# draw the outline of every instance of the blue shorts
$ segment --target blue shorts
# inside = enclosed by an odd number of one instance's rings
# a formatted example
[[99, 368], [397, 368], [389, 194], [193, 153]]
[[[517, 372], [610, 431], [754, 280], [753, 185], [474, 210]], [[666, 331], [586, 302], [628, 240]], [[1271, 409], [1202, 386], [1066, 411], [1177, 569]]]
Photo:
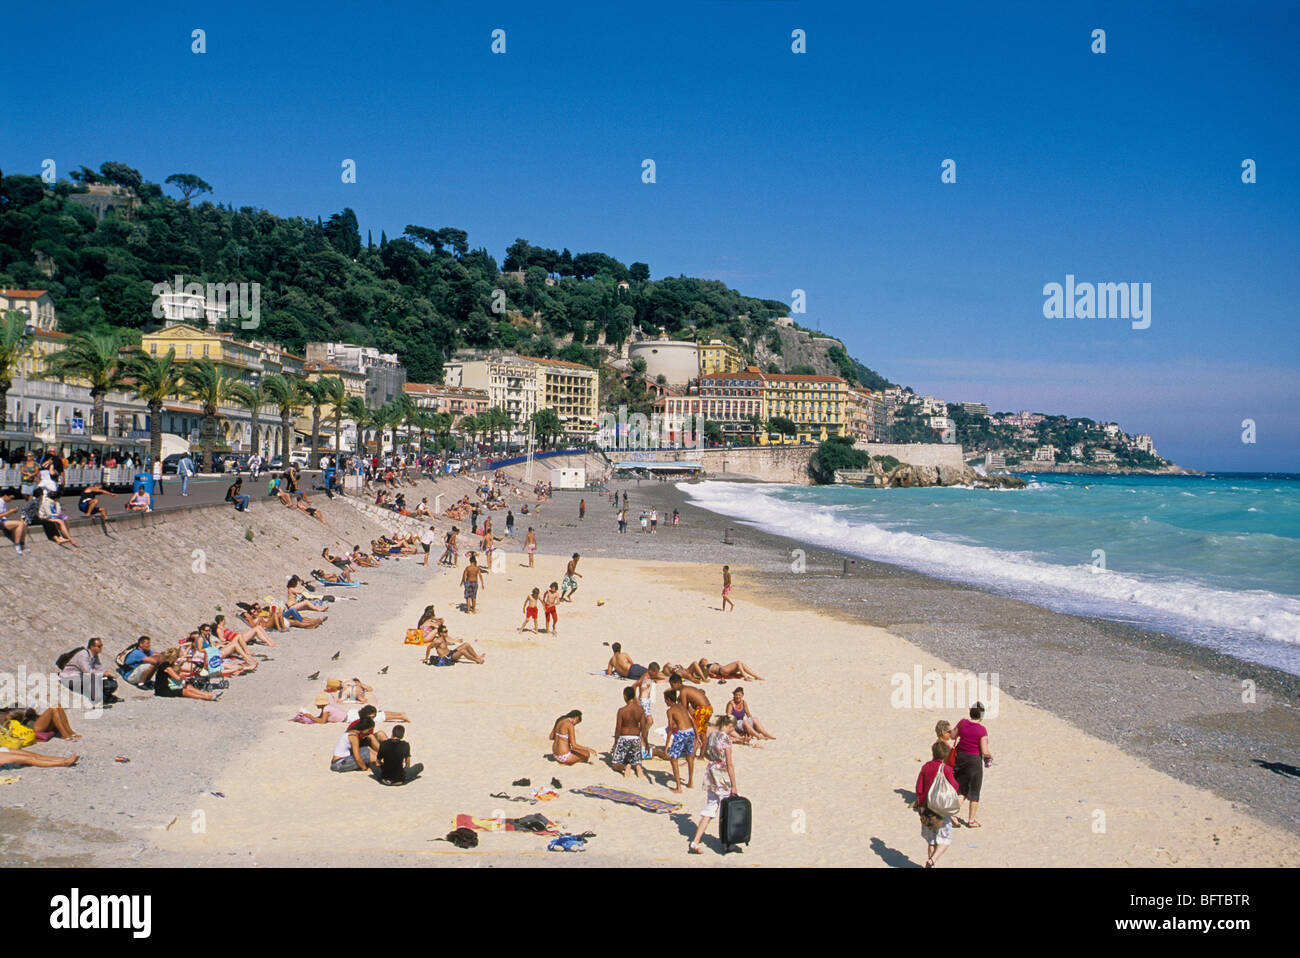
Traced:
[[667, 751], [670, 758], [681, 758], [691, 755], [695, 748], [695, 730], [678, 730], [673, 735]]
[[295, 621], [303, 622], [303, 618], [297, 610], [290, 608], [286, 608], [284, 614], [285, 618]]

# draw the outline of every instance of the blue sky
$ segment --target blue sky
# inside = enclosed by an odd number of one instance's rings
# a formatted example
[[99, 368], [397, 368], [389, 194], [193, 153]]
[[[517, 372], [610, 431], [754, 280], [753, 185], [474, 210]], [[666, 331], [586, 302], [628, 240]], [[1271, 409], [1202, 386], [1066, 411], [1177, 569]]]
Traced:
[[[6, 52], [0, 169], [36, 173], [47, 156], [67, 170], [119, 159], [159, 182], [172, 172], [196, 172], [215, 186], [215, 200], [315, 218], [351, 206], [365, 230], [397, 236], [408, 223], [462, 228], [500, 259], [512, 239], [648, 262], [654, 277], [682, 273], [722, 279], [747, 294], [789, 301], [794, 288], [808, 294], [803, 324], [840, 336], [858, 358], [890, 378], [944, 398], [1110, 419], [1154, 435], [1160, 452], [1195, 468], [1300, 471], [1300, 334], [1300, 131], [1300, 7], [1292, 3], [1003, 5], [993, 13], [950, 2], [893, 10], [865, 4], [724, 0], [643, 4], [262, 4], [234, 1], [210, 4], [60, 5], [58, 19], [76, 30], [58, 42], [11, 43]], [[1124, 319], [1044, 319], [1042, 287], [1070, 273], [1080, 281], [1152, 283], [1151, 328], [1134, 331]], [[52, 36], [49, 7], [10, 7], [5, 31], [14, 36]], [[1241, 183], [1242, 159], [1258, 162], [1258, 183]], [[957, 183], [940, 183], [941, 161], [956, 160]], [[206, 30], [207, 53], [191, 53], [191, 30]], [[506, 54], [491, 54], [491, 31], [506, 30]], [[641, 183], [642, 159], [655, 159], [657, 183]], [[806, 30], [807, 54], [791, 52], [792, 30]], [[341, 162], [357, 161], [357, 183], [341, 183]], [[1257, 444], [1240, 442], [1245, 418], [1257, 422]], [[1090, 52], [1095, 28], [1106, 30], [1106, 54]]]

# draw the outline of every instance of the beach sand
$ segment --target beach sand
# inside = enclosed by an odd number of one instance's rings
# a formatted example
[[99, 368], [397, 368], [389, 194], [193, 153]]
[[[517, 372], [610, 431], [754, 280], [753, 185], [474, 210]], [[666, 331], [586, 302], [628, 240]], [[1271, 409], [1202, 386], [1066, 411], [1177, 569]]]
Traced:
[[[142, 861], [264, 865], [541, 864], [788, 866], [917, 866], [925, 854], [911, 792], [940, 717], [955, 723], [963, 710], [894, 707], [894, 676], [955, 669], [893, 633], [754, 590], [736, 566], [735, 612], [720, 612], [718, 566], [584, 556], [575, 600], [561, 605], [560, 636], [517, 634], [525, 592], [561, 578], [565, 557], [539, 554], [535, 571], [513, 550], [504, 571], [490, 576], [476, 617], [459, 611], [458, 572], [410, 569], [387, 593], [401, 598], [370, 614], [374, 626], [321, 675], [358, 676], [376, 687], [380, 704], [408, 712], [407, 738], [424, 773], [403, 788], [386, 788], [363, 773], [337, 774], [326, 768], [342, 725], [304, 726], [287, 721], [321, 686], [285, 675], [272, 700], [248, 714], [247, 737], [170, 829], [152, 828], [159, 853]], [[1001, 692], [996, 716], [986, 719], [996, 763], [985, 775], [980, 830], [958, 829], [941, 866], [1218, 866], [1283, 865], [1300, 863], [1300, 838], [1207, 791], [1183, 783], [1053, 715]], [[742, 659], [766, 680], [743, 683], [750, 708], [778, 740], [734, 749], [739, 790], [754, 803], [754, 841], [740, 854], [721, 856], [714, 826], [702, 857], [685, 854], [702, 802], [703, 767], [696, 767], [696, 788], [674, 796], [667, 762], [649, 762], [652, 783], [625, 779], [605, 764], [624, 681], [587, 673], [604, 668], [615, 640], [636, 660]], [[459, 812], [481, 817], [519, 816], [541, 812], [570, 832], [596, 832], [582, 855], [547, 853], [543, 836], [481, 832], [479, 848], [465, 852], [441, 841]], [[470, 640], [488, 663], [441, 669], [420, 665], [421, 650], [401, 641], [427, 603], [435, 603], [456, 638]], [[584, 712], [577, 740], [600, 751], [598, 764], [562, 767], [546, 759], [553, 719], [575, 707]], [[658, 814], [569, 792], [592, 783], [684, 804], [678, 814]], [[543, 785], [554, 776], [564, 784], [559, 798], [534, 805], [491, 798], [491, 793], [529, 794], [510, 783], [523, 776]], [[719, 713], [736, 682], [706, 687]], [[655, 725], [665, 724], [661, 684], [656, 694]]]

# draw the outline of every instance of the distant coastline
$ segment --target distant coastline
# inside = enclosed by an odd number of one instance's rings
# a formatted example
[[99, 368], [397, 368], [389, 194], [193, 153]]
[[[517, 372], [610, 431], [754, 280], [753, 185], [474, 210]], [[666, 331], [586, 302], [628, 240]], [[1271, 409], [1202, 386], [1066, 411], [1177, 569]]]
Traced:
[[1153, 468], [1110, 465], [1104, 466], [1069, 463], [1058, 464], [1036, 463], [1032, 469], [1022, 469], [1008, 468], [991, 474], [1005, 474], [1022, 476], [1040, 474], [1109, 475], [1113, 476], [1142, 475], [1180, 476], [1201, 477], [1206, 476], [1205, 472], [1172, 464], [1163, 467]]

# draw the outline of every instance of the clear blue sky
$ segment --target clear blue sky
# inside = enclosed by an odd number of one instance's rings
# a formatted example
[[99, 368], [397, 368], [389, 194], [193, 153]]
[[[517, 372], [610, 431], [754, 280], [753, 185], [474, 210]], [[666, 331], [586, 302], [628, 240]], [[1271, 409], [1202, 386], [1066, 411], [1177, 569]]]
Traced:
[[[0, 134], [0, 169], [37, 173], [44, 157], [55, 158], [60, 173], [112, 159], [132, 164], [157, 183], [173, 172], [196, 172], [215, 186], [215, 200], [315, 218], [351, 206], [366, 229], [398, 235], [408, 223], [462, 228], [500, 259], [513, 239], [649, 262], [654, 277], [682, 273], [722, 279], [747, 294], [788, 301], [796, 287], [808, 293], [804, 323], [843, 337], [854, 355], [892, 379], [944, 398], [1117, 420], [1128, 430], [1152, 432], [1162, 453], [1196, 468], [1300, 470], [1298, 379], [1300, 300], [1300, 10], [1295, 3], [1002, 5], [992, 13], [961, 3], [895, 5], [706, 0], [689, 3], [444, 4], [332, 2], [285, 4], [231, 2], [61, 6], [11, 5], [6, 13], [7, 46]], [[1042, 286], [1070, 273], [1082, 281], [1152, 283], [1152, 326], [1139, 332], [1122, 320], [1044, 319]], [[1258, 184], [1241, 184], [1242, 159], [1258, 161]], [[1257, 421], [1258, 444], [1241, 443], [1241, 420]], [[957, 161], [957, 184], [939, 182], [943, 159]], [[357, 160], [358, 183], [340, 182], [343, 159]], [[492, 29], [506, 29], [506, 54], [490, 53]], [[1090, 52], [1092, 29], [1106, 29], [1106, 54]], [[192, 29], [206, 29], [207, 53], [191, 53]], [[793, 29], [807, 31], [807, 54], [791, 53]], [[657, 183], [641, 183], [642, 159], [656, 160]]]

